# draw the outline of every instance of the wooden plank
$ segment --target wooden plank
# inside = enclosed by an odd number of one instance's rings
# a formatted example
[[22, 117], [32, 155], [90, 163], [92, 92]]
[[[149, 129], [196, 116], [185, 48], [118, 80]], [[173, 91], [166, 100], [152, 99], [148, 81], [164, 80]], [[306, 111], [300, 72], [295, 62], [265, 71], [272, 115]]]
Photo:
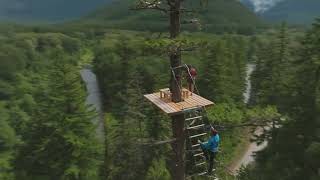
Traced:
[[201, 104], [203, 106], [207, 106], [215, 104], [214, 103], [206, 99], [201, 97], [202, 96], [196, 95], [192, 95], [195, 97], [191, 97], [193, 98], [191, 99], [195, 101], [199, 103], [197, 104]]
[[149, 94], [151, 95], [144, 96], [148, 99], [159, 108], [165, 112], [168, 113], [171, 111], [169, 111], [165, 108], [162, 107], [162, 103], [158, 101], [157, 101], [156, 97], [153, 96], [153, 94]]
[[[157, 98], [158, 101], [160, 101], [166, 105], [166, 109], [167, 107], [170, 111], [170, 113], [173, 112], [177, 111], [175, 108], [170, 105], [172, 102], [168, 102], [164, 101], [159, 97], [160, 96], [160, 95], [160, 93], [156, 93], [152, 94]], [[158, 97], [158, 94], [159, 94], [159, 95], [159, 96]]]
[[215, 104], [213, 102], [206, 99], [198, 95], [196, 95], [196, 99], [198, 99], [202, 101], [203, 103], [208, 104]]
[[159, 108], [166, 113], [170, 115], [173, 115], [182, 112], [183, 109], [194, 108], [192, 107], [202, 106], [206, 107], [207, 106], [214, 105], [214, 103], [198, 95], [193, 93], [193, 95], [188, 98], [185, 99], [185, 101], [177, 103], [171, 102], [170, 102], [167, 100], [160, 98], [160, 92], [156, 92], [156, 93], [144, 95], [146, 98]]
[[167, 113], [171, 113], [175, 111], [175, 109], [174, 109], [165, 102], [159, 98], [154, 94], [152, 94], [154, 97], [154, 101], [157, 102], [158, 107], [165, 111]]
[[160, 99], [156, 94], [150, 94], [146, 96], [147, 98], [162, 110], [167, 113], [171, 113], [177, 111], [174, 109], [165, 102]]
[[175, 103], [172, 102], [168, 104], [170, 105], [170, 106], [175, 109], [176, 113], [178, 111], [181, 111], [181, 109], [179, 105]]
[[191, 96], [190, 98], [186, 99], [186, 101], [192, 103], [194, 105], [198, 105], [199, 103]]

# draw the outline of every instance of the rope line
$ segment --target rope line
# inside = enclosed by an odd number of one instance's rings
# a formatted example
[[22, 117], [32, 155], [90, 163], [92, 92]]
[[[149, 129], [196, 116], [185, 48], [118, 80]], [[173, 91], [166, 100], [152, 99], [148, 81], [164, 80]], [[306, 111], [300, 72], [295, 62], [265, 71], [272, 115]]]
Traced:
[[[179, 89], [181, 93], [181, 89], [178, 83], [178, 81], [175, 75], [175, 74], [174, 70], [176, 69], [183, 68], [183, 67], [187, 69], [188, 75], [191, 79], [197, 94], [200, 96], [201, 96], [200, 93], [199, 88], [197, 86], [195, 81], [190, 72], [190, 69], [187, 64], [186, 64], [179, 66], [175, 67], [171, 67], [171, 70], [173, 74], [175, 80], [179, 88]], [[204, 113], [207, 118], [208, 116], [208, 115], [206, 107], [203, 106], [202, 108], [204, 109]], [[211, 127], [213, 126], [209, 123]]]

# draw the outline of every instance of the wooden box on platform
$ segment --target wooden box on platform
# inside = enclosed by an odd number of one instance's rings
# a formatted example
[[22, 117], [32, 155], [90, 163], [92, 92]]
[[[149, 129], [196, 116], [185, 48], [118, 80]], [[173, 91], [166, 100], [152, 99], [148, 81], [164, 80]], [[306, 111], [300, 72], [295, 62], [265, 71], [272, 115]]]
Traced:
[[182, 90], [182, 97], [183, 101], [178, 103], [173, 102], [172, 103], [170, 90], [167, 87], [166, 89], [162, 89], [158, 92], [151, 94], [144, 95], [146, 98], [166, 113], [170, 115], [180, 114], [183, 110], [198, 107], [206, 107], [214, 105], [214, 103], [194, 93], [192, 93], [188, 90], [184, 88]]

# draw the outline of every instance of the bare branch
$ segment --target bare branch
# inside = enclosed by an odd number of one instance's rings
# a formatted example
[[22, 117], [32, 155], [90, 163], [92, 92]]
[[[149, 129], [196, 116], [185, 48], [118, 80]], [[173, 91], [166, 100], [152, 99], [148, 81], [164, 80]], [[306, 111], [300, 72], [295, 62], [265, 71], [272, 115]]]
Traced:
[[172, 143], [176, 142], [177, 140], [175, 137], [174, 139], [170, 139], [161, 141], [153, 141], [142, 143], [140, 144], [143, 145], [147, 145], [152, 146], [161, 145], [165, 144]]
[[220, 128], [223, 129], [240, 128], [243, 127], [266, 127], [271, 125], [271, 123], [276, 123], [276, 125], [278, 128], [281, 120], [279, 119], [271, 119], [269, 120], [253, 120], [245, 123], [234, 125], [215, 125], [214, 127]]
[[171, 0], [167, 0], [167, 5], [168, 7], [166, 8], [163, 2], [163, 0], [140, 0], [136, 3], [135, 7], [129, 9], [132, 10], [156, 10], [161, 11], [165, 13], [167, 13], [173, 11], [188, 12], [190, 13], [195, 11], [191, 10], [188, 10], [184, 8], [183, 8], [176, 10], [172, 10], [172, 7], [174, 7], [174, 2], [171, 2]]
[[162, 0], [139, 0], [136, 5], [137, 6], [130, 9], [133, 10], [156, 10], [161, 11], [165, 13], [168, 13], [169, 9], [166, 8], [162, 6]]
[[181, 48], [181, 51], [190, 52], [190, 51], [194, 51], [200, 48], [198, 47], [189, 47], [187, 48]]

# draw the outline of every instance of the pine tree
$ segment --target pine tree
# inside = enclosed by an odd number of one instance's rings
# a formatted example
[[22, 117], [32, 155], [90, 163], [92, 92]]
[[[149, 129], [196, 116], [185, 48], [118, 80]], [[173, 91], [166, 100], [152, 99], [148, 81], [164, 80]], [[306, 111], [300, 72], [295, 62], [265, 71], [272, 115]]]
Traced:
[[97, 140], [93, 123], [91, 122], [94, 114], [85, 103], [85, 94], [83, 85], [82, 85], [78, 68], [70, 63], [74, 61], [73, 60], [57, 55], [56, 59], [51, 66], [52, 69], [49, 74], [45, 83], [47, 83], [47, 91], [43, 93], [43, 97], [39, 103], [39, 108], [29, 125], [28, 133], [24, 136], [24, 144], [19, 153], [16, 165], [19, 172], [18, 179], [63, 179], [67, 180], [80, 179], [98, 179], [98, 172], [102, 157], [101, 158], [102, 149]]
[[124, 97], [123, 102], [125, 102], [119, 112], [122, 112], [117, 117], [117, 121], [113, 131], [114, 136], [112, 138], [112, 146], [110, 151], [112, 160], [111, 159], [112, 168], [108, 175], [108, 179], [142, 179], [146, 170], [146, 165], [144, 162], [146, 156], [144, 150], [141, 146], [141, 138], [144, 139], [145, 126], [144, 119], [146, 118], [144, 114], [143, 95], [141, 89], [141, 84], [142, 82], [136, 70], [130, 72], [127, 85], [125, 89], [125, 94], [121, 95], [121, 97]]
[[283, 23], [278, 33], [276, 38], [266, 45], [260, 45], [262, 46], [258, 52], [257, 56], [256, 69], [253, 75], [253, 101], [256, 103], [266, 105], [277, 105], [282, 112], [288, 105], [292, 103], [290, 100], [292, 98], [290, 93], [293, 88], [294, 82], [292, 73], [293, 73], [292, 69], [290, 66], [291, 60], [292, 62], [291, 52], [289, 48], [290, 43], [287, 31], [286, 23]]
[[320, 83], [320, 56], [319, 52], [320, 42], [320, 22], [319, 20], [307, 34], [305, 39], [302, 44], [304, 47], [300, 50], [301, 54], [298, 60], [292, 64], [296, 66], [295, 81], [296, 79], [295, 89], [291, 89], [291, 93], [296, 94], [292, 100], [293, 104], [287, 105], [285, 112], [289, 114], [290, 121], [283, 125], [274, 138], [270, 139], [268, 148], [263, 151], [258, 153], [257, 160], [257, 165], [252, 173], [258, 175], [261, 180], [273, 179], [293, 180], [306, 179], [314, 180], [320, 177], [319, 171], [320, 163], [319, 159], [320, 155], [320, 142], [319, 129], [320, 125], [319, 121], [320, 113], [319, 99], [320, 95], [319, 91]]
[[235, 47], [231, 40], [218, 40], [212, 47], [211, 45], [208, 55], [205, 55], [202, 63], [202, 67], [200, 72], [199, 83], [202, 95], [209, 99], [213, 100], [216, 102], [242, 102], [243, 96], [243, 92], [245, 84], [245, 65], [246, 63], [245, 56], [240, 48]]
[[13, 172], [13, 168], [11, 162], [13, 158], [14, 153], [14, 149], [13, 149], [17, 143], [17, 138], [13, 129], [9, 124], [8, 122], [9, 116], [8, 112], [6, 112], [5, 105], [4, 103], [0, 102], [0, 179], [5, 180], [9, 180], [13, 179], [14, 175]]
[[168, 170], [167, 170], [165, 161], [163, 157], [161, 158], [155, 158], [152, 163], [152, 164], [149, 169], [147, 175], [145, 179], [148, 180], [171, 180], [171, 176]]

